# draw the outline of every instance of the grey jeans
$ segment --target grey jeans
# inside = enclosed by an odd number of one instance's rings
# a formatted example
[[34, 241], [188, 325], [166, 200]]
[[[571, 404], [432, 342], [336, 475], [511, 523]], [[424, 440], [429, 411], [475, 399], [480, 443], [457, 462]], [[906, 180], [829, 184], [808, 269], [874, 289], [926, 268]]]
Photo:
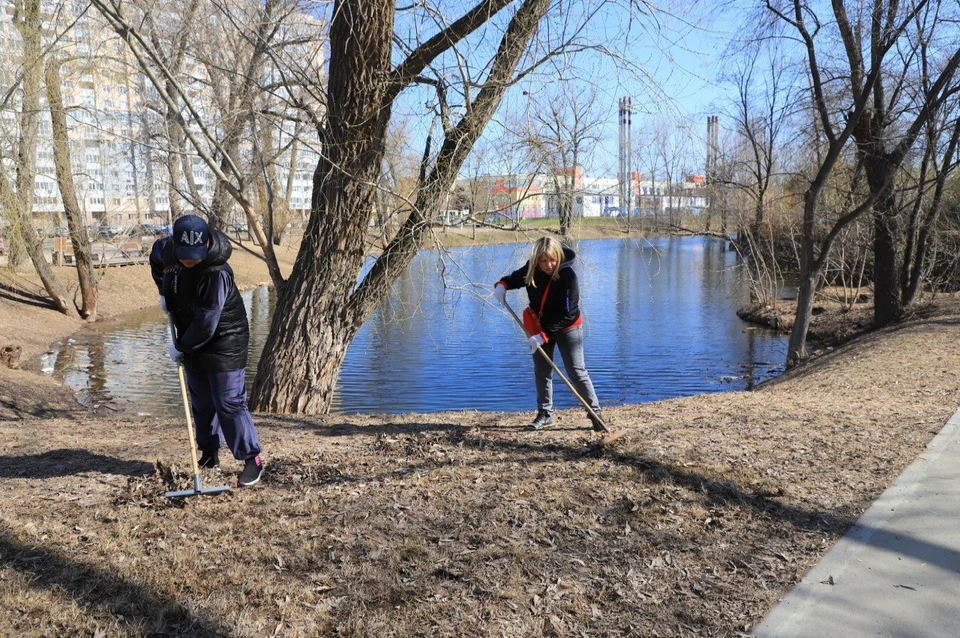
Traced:
[[[559, 349], [568, 378], [581, 397], [596, 411], [600, 408], [597, 396], [585, 365], [582, 326], [577, 326], [559, 334], [541, 347], [553, 361], [555, 347]], [[537, 351], [533, 355], [536, 384], [538, 409], [550, 413], [553, 408], [553, 367]]]

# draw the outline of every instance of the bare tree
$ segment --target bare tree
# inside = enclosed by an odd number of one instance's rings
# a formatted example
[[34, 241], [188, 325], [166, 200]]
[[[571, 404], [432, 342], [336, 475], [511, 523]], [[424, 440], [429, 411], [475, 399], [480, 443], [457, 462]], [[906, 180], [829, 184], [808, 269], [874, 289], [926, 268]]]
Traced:
[[467, 221], [471, 222], [475, 238], [477, 226], [487, 224], [490, 213], [496, 209], [491, 193], [491, 184], [489, 176], [489, 172], [496, 163], [498, 158], [502, 156], [502, 149], [508, 145], [500, 143], [500, 140], [492, 140], [483, 137], [475, 146], [461, 170], [462, 178], [457, 182], [456, 193], [457, 198], [468, 211]]
[[955, 175], [958, 167], [958, 150], [960, 139], [960, 117], [956, 100], [949, 109], [942, 109], [939, 117], [931, 118], [925, 126], [924, 147], [916, 180], [913, 199], [904, 231], [904, 244], [900, 280], [903, 306], [909, 306], [918, 296], [923, 277], [929, 266], [928, 260], [930, 251], [937, 238], [937, 224], [947, 209], [955, 206], [948, 195], [949, 187], [948, 181]]
[[[766, 10], [799, 38], [808, 74], [815, 132], [820, 138], [815, 165], [803, 194], [803, 215], [801, 233], [801, 269], [796, 320], [789, 341], [787, 363], [792, 366], [804, 356], [816, 288], [834, 242], [845, 226], [876, 205], [881, 212], [889, 204], [889, 165], [896, 166], [912, 143], [904, 138], [887, 154], [885, 140], [870, 133], [876, 124], [874, 114], [884, 94], [881, 76], [895, 66], [891, 51], [904, 44], [904, 34], [928, 1], [902, 6], [881, 0], [845, 3], [833, 2], [833, 22], [829, 25], [821, 21], [813, 7], [803, 0], [793, 0], [785, 6], [766, 0]], [[871, 183], [869, 196], [852, 202], [844, 211], [832, 211], [821, 208], [824, 190], [853, 136], [856, 136], [859, 157]], [[943, 71], [926, 96], [930, 105], [941, 98], [960, 56], [960, 49], [944, 62]], [[876, 242], [887, 243], [886, 230], [875, 224]], [[842, 64], [832, 64], [840, 52], [847, 57]], [[852, 22], [847, 14], [854, 7], [857, 20]], [[880, 277], [885, 265], [876, 265]], [[863, 56], [861, 47], [867, 47], [868, 57]], [[837, 40], [842, 44], [839, 51], [833, 45]], [[922, 123], [925, 115], [914, 121]], [[821, 225], [827, 228], [818, 235]]]
[[532, 164], [545, 170], [549, 175], [548, 180], [552, 183], [551, 208], [557, 210], [561, 235], [565, 237], [569, 234], [572, 222], [574, 201], [580, 186], [581, 162], [592, 153], [599, 141], [600, 131], [604, 118], [598, 106], [597, 92], [595, 88], [584, 89], [562, 81], [553, 88], [532, 95], [528, 113], [519, 133], [521, 143], [530, 157]]
[[726, 157], [727, 163], [736, 162], [737, 166], [729, 175], [736, 178], [722, 183], [742, 190], [752, 202], [753, 216], [746, 228], [758, 232], [763, 225], [782, 135], [790, 120], [790, 112], [795, 100], [792, 83], [785, 78], [788, 70], [776, 50], [751, 46], [734, 61], [729, 80], [736, 90], [733, 118], [741, 152], [734, 158]]
[[[637, 204], [641, 215], [652, 215], [654, 228], [661, 224], [661, 216], [663, 208], [659, 184], [664, 171], [662, 167], [662, 154], [659, 148], [659, 141], [656, 131], [641, 130], [636, 136], [635, 147], [639, 151], [634, 155], [638, 171], [650, 183], [650, 187], [641, 186]], [[706, 222], [707, 231], [710, 227], [710, 212], [709, 210]], [[649, 188], [649, 192], [644, 192], [642, 188]]]
[[[194, 202], [200, 201], [184, 145], [185, 137], [179, 116], [181, 101], [173, 78], [183, 78], [184, 66], [197, 23], [199, 0], [188, 0], [187, 5], [173, 4], [162, 7], [152, 7], [143, 11], [145, 35], [149, 38], [153, 48], [161, 57], [162, 64], [170, 71], [170, 77], [164, 79], [166, 92], [171, 98], [170, 102], [149, 105], [162, 113], [164, 125], [162, 133], [156, 137], [163, 141], [157, 147], [167, 171], [167, 193], [169, 205], [169, 226], [177, 218], [185, 214], [184, 193], [190, 192]], [[183, 184], [184, 179], [188, 181], [189, 190]], [[168, 38], [169, 44], [164, 46]]]
[[[685, 169], [690, 147], [690, 132], [682, 124], [666, 118], [655, 118], [652, 128], [652, 136], [650, 152], [648, 159], [651, 175], [660, 174], [663, 178], [653, 186], [659, 190], [657, 198], [660, 208], [666, 215], [665, 223], [671, 227], [681, 227], [681, 209], [678, 195], [685, 176]], [[726, 232], [725, 217], [721, 225], [721, 232]]]
[[41, 99], [44, 68], [43, 20], [40, 8], [40, 0], [22, 0], [14, 5], [13, 24], [21, 36], [23, 69], [20, 82], [19, 131], [13, 165], [16, 177], [11, 181], [5, 171], [0, 171], [0, 199], [12, 219], [14, 232], [18, 234], [32, 263], [55, 307], [58, 311], [69, 316], [77, 316], [76, 309], [69, 299], [69, 293], [56, 276], [44, 256], [42, 241], [33, 224], [33, 215], [39, 122], [41, 114]]
[[[484, 26], [510, 3], [503, 0], [484, 1], [416, 47], [396, 66], [391, 65], [396, 14], [392, 1], [336, 2], [330, 25], [330, 74], [327, 92], [327, 122], [321, 134], [323, 154], [315, 175], [313, 209], [296, 266], [278, 299], [278, 306], [250, 398], [254, 408], [286, 413], [325, 412], [332, 401], [338, 371], [350, 342], [420, 247], [428, 227], [429, 214], [444, 201], [469, 150], [491, 118], [551, 3], [546, 0], [527, 0], [520, 4], [507, 26], [478, 91], [464, 96], [468, 101], [460, 119], [444, 128], [444, 138], [432, 166], [419, 182], [413, 207], [397, 234], [358, 285], [355, 281], [364, 257], [364, 235], [375, 196], [393, 103], [401, 91], [425, 72], [443, 53]], [[447, 104], [442, 82], [434, 81], [441, 104]]]
[[[203, 94], [214, 96], [215, 111], [221, 115], [217, 123], [220, 160], [220, 170], [227, 174], [231, 169], [230, 162], [237, 162], [247, 133], [251, 137], [255, 135], [252, 129], [255, 105], [260, 94], [268, 57], [267, 52], [277, 35], [289, 6], [284, 0], [267, 0], [261, 3], [231, 3], [230, 7], [213, 3], [203, 15], [208, 32], [198, 34], [197, 53], [204, 68], [205, 81], [210, 90]], [[227, 182], [217, 179], [208, 213], [209, 221], [216, 227], [226, 227], [232, 200]], [[252, 172], [256, 171], [255, 159], [248, 167], [242, 164], [238, 190], [243, 191]]]
[[[207, 7], [203, 22], [208, 29], [196, 36], [206, 47], [195, 46], [190, 49], [192, 73], [177, 75], [167, 66], [167, 62], [178, 58], [162, 48], [180, 39], [150, 37], [151, 26], [144, 16], [150, 12], [150, 6], [135, 7], [106, 0], [94, 0], [93, 4], [125, 42], [169, 114], [173, 117], [195, 153], [215, 178], [214, 191], [206, 212], [215, 226], [224, 225], [228, 218], [228, 196], [242, 208], [249, 226], [261, 247], [272, 280], [279, 289], [284, 281], [273, 249], [272, 230], [264, 231], [261, 216], [254, 201], [266, 187], [247, 188], [254, 179], [266, 179], [264, 166], [277, 158], [264, 156], [262, 147], [254, 153], [240, 151], [260, 144], [257, 120], [258, 113], [270, 117], [269, 98], [280, 96], [308, 116], [309, 122], [318, 123], [315, 102], [303, 96], [303, 78], [319, 81], [311, 72], [314, 65], [317, 33], [303, 25], [312, 23], [296, 13], [296, 1], [272, 0], [266, 3], [245, 3]], [[186, 164], [184, 172], [195, 205], [202, 205], [200, 193], [191, 179], [191, 170]], [[232, 42], [230, 57], [223, 55], [225, 42]], [[148, 25], [144, 30], [134, 27], [134, 21]], [[214, 100], [204, 102], [209, 95]], [[297, 49], [298, 55], [287, 48]]]
[[[868, 96], [868, 108], [857, 120], [853, 133], [871, 194], [874, 223], [874, 262], [875, 324], [881, 327], [901, 316], [902, 308], [900, 270], [898, 262], [899, 227], [902, 219], [895, 177], [908, 153], [930, 119], [935, 116], [945, 101], [960, 90], [956, 77], [960, 61], [960, 42], [954, 29], [951, 35], [952, 46], [944, 52], [933, 49], [927, 44], [940, 36], [939, 30], [952, 28], [940, 22], [941, 12], [950, 10], [939, 2], [922, 2], [904, 7], [896, 0], [874, 0], [864, 7], [854, 5], [855, 12], [848, 12], [844, 3], [835, 3], [835, 16], [849, 66], [849, 91], [856, 101], [862, 95]], [[886, 54], [897, 45], [901, 50], [884, 65], [884, 70], [869, 87], [866, 82], [869, 67], [883, 64]], [[912, 91], [909, 82], [919, 74], [922, 84]]]
[[90, 321], [96, 320], [98, 299], [96, 281], [94, 276], [90, 242], [85, 221], [85, 214], [77, 200], [66, 113], [63, 101], [60, 76], [61, 62], [54, 54], [50, 54], [47, 60], [44, 74], [47, 102], [51, 117], [54, 162], [58, 185], [66, 217], [75, 259], [81, 298], [80, 316]]
[[723, 78], [736, 90], [730, 102], [728, 120], [734, 123], [733, 129], [717, 150], [718, 161], [713, 174], [708, 177], [712, 196], [710, 215], [719, 210], [732, 213], [737, 236], [735, 243], [744, 259], [751, 277], [751, 299], [756, 302], [768, 303], [781, 278], [777, 251], [777, 225], [768, 221], [769, 209], [782, 169], [779, 165], [778, 156], [784, 143], [783, 138], [791, 122], [791, 111], [795, 102], [794, 85], [790, 80], [788, 68], [779, 55], [773, 40], [750, 39], [744, 47], [729, 54], [729, 71]]
[[415, 157], [407, 146], [411, 136], [409, 120], [402, 119], [393, 123], [387, 135], [380, 182], [376, 195], [376, 214], [377, 226], [380, 230], [382, 247], [386, 246], [394, 235], [391, 229], [404, 219], [410, 207], [411, 196], [417, 177], [419, 158]]

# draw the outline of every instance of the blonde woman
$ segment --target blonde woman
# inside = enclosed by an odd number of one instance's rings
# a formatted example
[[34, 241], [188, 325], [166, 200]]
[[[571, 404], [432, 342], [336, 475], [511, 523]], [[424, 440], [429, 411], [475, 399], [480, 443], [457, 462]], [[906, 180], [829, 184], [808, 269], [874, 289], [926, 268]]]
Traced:
[[[580, 292], [577, 276], [572, 267], [575, 252], [555, 239], [543, 236], [533, 243], [527, 264], [499, 280], [494, 286], [494, 297], [504, 303], [507, 290], [526, 288], [530, 308], [525, 310], [525, 322], [530, 333], [529, 342], [533, 358], [537, 396], [537, 414], [529, 426], [536, 431], [552, 425], [553, 400], [552, 395], [553, 367], [536, 350], [541, 347], [552, 362], [555, 349], [559, 348], [563, 363], [572, 384], [595, 413], [602, 418], [599, 402], [584, 362], [582, 316], [579, 307]], [[587, 413], [596, 431], [603, 431], [603, 425]], [[539, 319], [539, 330], [529, 323], [531, 315]]]

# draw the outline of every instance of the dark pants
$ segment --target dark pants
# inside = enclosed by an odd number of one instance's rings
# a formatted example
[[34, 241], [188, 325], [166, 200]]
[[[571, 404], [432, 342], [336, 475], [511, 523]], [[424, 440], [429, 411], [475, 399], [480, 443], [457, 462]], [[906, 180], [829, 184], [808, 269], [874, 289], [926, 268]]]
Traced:
[[220, 447], [221, 434], [236, 459], [243, 460], [254, 457], [261, 452], [258, 434], [247, 406], [244, 379], [245, 373], [244, 369], [221, 372], [193, 370], [184, 365], [192, 406], [197, 446], [204, 451], [214, 450]]

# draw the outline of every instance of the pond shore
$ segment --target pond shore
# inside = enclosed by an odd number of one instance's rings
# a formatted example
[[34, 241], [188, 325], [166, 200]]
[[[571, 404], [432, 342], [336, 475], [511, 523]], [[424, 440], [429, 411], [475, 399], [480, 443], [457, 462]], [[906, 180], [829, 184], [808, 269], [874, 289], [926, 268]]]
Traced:
[[[750, 630], [918, 454], [958, 407], [960, 392], [955, 362], [960, 358], [960, 300], [950, 295], [929, 304], [900, 324], [861, 336], [756, 389], [610, 408], [604, 413], [623, 438], [601, 447], [580, 410], [559, 411], [553, 430], [534, 433], [521, 427], [528, 415], [468, 411], [436, 414], [288, 416], [256, 415], [268, 471], [258, 487], [174, 504], [162, 494], [189, 486], [190, 472], [183, 420], [82, 409], [59, 383], [30, 373], [0, 369], [0, 423], [6, 508], [0, 514], [0, 633], [7, 635], [139, 635], [143, 632], [197, 636], [412, 635], [429, 627], [432, 636], [601, 634], [735, 636]], [[9, 299], [0, 295], [0, 345], [19, 342], [32, 357], [83, 324]], [[146, 266], [107, 269], [100, 284], [105, 317], [157, 303]], [[266, 282], [266, 270], [257, 259], [238, 250], [231, 261], [243, 288]], [[221, 473], [204, 472], [204, 485], [235, 484], [240, 464], [225, 457]], [[281, 246], [283, 266], [289, 269], [294, 252]], [[26, 275], [11, 281], [29, 294]]]

